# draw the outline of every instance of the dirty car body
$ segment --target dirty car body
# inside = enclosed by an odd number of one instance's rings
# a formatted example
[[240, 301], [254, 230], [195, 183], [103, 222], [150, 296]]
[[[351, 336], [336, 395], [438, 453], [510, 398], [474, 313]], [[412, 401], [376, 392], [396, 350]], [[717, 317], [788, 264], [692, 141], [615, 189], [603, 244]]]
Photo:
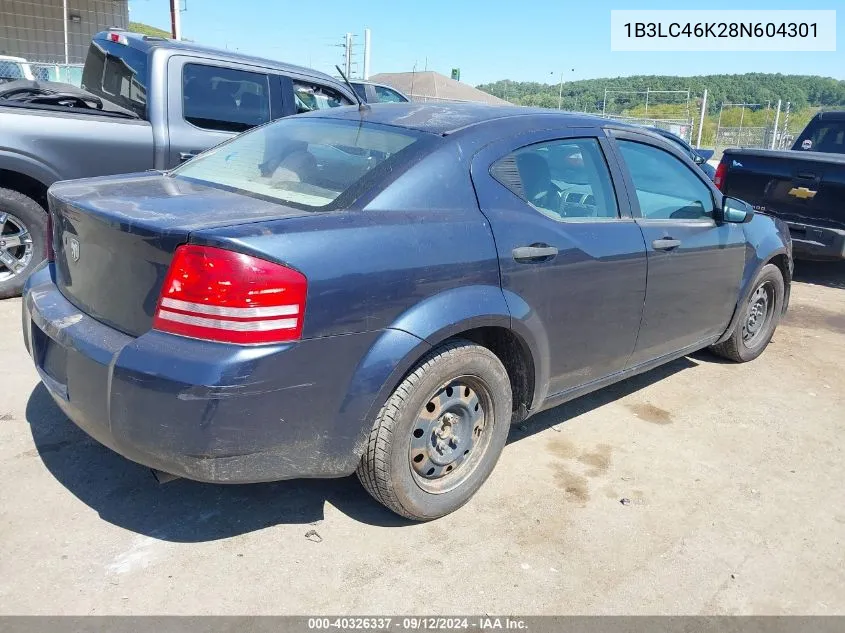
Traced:
[[[50, 192], [54, 261], [41, 267], [27, 282], [23, 306], [23, 338], [46, 387], [66, 415], [95, 439], [135, 462], [191, 479], [229, 483], [350, 475], [359, 463], [373, 419], [393, 390], [426, 353], [455, 337], [480, 342], [502, 357], [513, 387], [513, 421], [727, 338], [738, 324], [755, 275], [768, 262], [780, 265], [788, 287], [792, 267], [788, 235], [777, 221], [760, 215], [741, 225], [719, 218], [721, 195], [678, 148], [646, 131], [598, 119], [546, 111], [473, 105], [377, 104], [366, 111], [342, 107], [271, 123], [212, 150], [174, 171], [82, 180], [54, 185]], [[285, 270], [308, 286], [299, 303], [272, 308], [223, 308], [204, 305], [205, 289], [188, 299], [168, 299], [185, 290], [174, 268], [187, 247]], [[625, 153], [628, 146], [663, 153], [696, 178], [709, 200], [699, 216], [643, 218], [645, 199], [638, 201]], [[317, 176], [303, 176], [302, 166], [278, 167], [299, 173], [290, 181], [266, 183], [237, 171], [243, 163], [265, 174], [290, 157], [255, 155], [279, 142], [314, 148], [304, 159]], [[264, 340], [243, 333], [247, 316]], [[274, 326], [293, 328], [273, 341]], [[656, 193], [657, 208], [672, 197]], [[520, 169], [538, 167], [531, 179]]]

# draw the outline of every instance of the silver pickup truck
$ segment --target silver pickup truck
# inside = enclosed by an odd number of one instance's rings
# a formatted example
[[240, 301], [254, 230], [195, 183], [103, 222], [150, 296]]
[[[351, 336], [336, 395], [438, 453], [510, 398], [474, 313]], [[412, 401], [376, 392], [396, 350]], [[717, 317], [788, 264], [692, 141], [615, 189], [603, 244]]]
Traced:
[[94, 36], [84, 66], [81, 89], [62, 84], [41, 84], [31, 81], [7, 82], [0, 90], [0, 294], [0, 298], [18, 295], [29, 272], [45, 258], [47, 218], [46, 191], [55, 181], [149, 170], [166, 170], [219, 143], [254, 126], [295, 113], [352, 104], [355, 97], [345, 85], [326, 75], [309, 69], [200, 46], [111, 29]]

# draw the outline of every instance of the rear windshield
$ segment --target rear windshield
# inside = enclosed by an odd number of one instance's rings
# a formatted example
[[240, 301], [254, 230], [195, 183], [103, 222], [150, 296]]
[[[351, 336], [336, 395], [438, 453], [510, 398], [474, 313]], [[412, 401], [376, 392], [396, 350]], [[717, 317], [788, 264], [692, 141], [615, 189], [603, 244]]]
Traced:
[[147, 54], [129, 46], [114, 42], [102, 40], [94, 40], [90, 46], [83, 71], [81, 87], [105, 100], [132, 111], [143, 119], [147, 119]]
[[171, 172], [173, 176], [187, 178], [303, 208], [322, 209], [329, 207], [346, 192], [351, 191], [369, 175], [392, 169], [402, 153], [409, 150], [424, 134], [410, 130], [360, 122], [306, 117], [283, 119], [255, 129], [209, 151]]
[[813, 119], [796, 142], [793, 149], [798, 150], [845, 154], [845, 119], [833, 120]]

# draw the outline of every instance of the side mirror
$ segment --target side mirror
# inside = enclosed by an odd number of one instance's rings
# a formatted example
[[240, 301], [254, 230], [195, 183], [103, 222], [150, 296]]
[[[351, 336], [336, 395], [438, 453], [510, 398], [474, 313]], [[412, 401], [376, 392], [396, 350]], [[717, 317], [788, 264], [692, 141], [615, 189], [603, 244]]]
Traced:
[[730, 223], [745, 223], [750, 222], [754, 214], [753, 208], [745, 202], [736, 198], [725, 196], [722, 202], [722, 221]]
[[693, 158], [695, 164], [700, 165], [705, 163], [706, 162], [705, 158], [698, 154], [695, 154]]

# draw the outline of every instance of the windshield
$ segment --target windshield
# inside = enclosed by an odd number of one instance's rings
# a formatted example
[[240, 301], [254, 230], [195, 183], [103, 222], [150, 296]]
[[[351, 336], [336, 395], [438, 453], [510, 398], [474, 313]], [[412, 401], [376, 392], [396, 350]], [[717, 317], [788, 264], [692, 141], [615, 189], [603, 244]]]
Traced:
[[377, 168], [388, 168], [395, 163], [398, 155], [417, 141], [423, 134], [410, 130], [353, 121], [313, 118], [283, 119], [248, 132], [202, 155], [171, 172], [172, 176], [188, 178], [304, 208], [326, 208]]
[[845, 154], [845, 119], [835, 120], [817, 119], [812, 120], [795, 143], [793, 149], [798, 150]]
[[147, 57], [145, 53], [124, 44], [102, 40], [94, 40], [90, 46], [83, 71], [81, 87], [105, 100], [132, 111], [143, 119], [147, 119]]

